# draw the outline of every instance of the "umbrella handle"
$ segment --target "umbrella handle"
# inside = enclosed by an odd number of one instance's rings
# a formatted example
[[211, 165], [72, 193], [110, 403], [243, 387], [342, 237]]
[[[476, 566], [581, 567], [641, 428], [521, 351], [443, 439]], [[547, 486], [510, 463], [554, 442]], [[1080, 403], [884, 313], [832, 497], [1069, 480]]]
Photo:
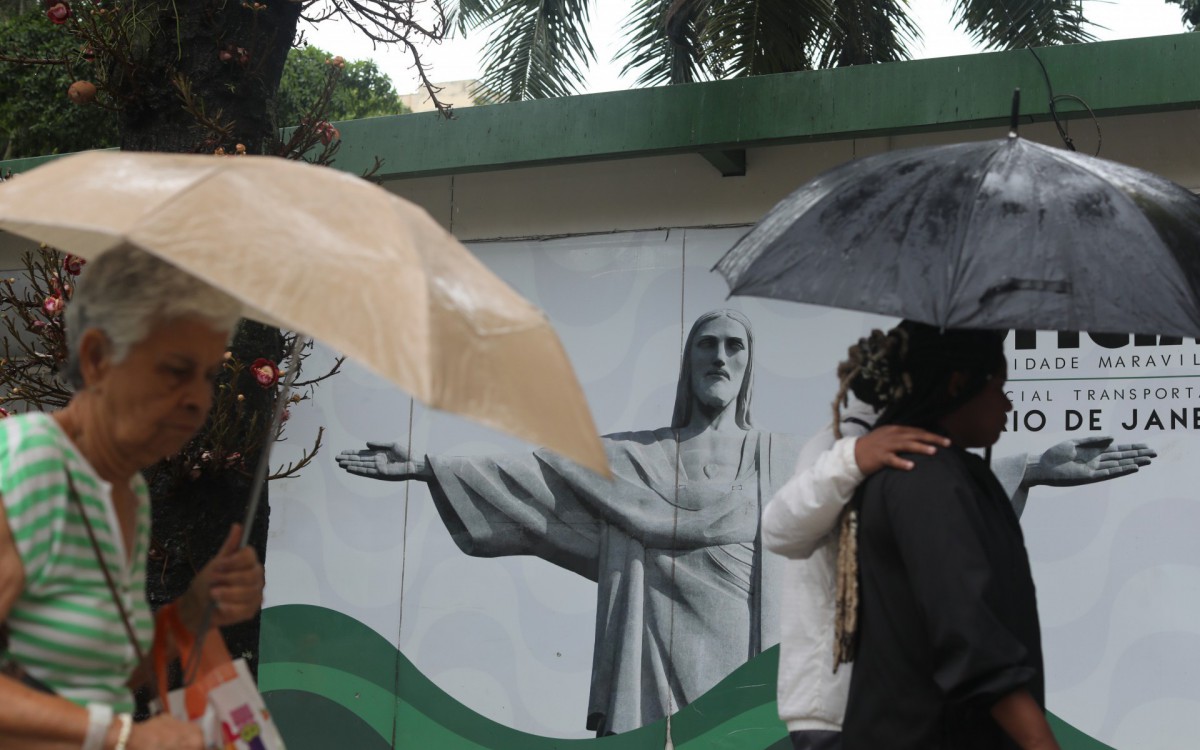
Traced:
[[[261, 450], [255, 472], [247, 507], [239, 549], [244, 548], [248, 543], [265, 483], [270, 462], [271, 445], [274, 441], [272, 437]], [[298, 374], [300, 358], [300, 353], [309, 340], [309, 338], [297, 332], [288, 356], [291, 362], [283, 383], [282, 394], [288, 394]], [[288, 398], [276, 397], [270, 429], [266, 434], [273, 437], [277, 433]]]
[[1013, 90], [1012, 102], [1009, 137], [1013, 138], [1017, 137], [1020, 111], [1020, 88], [1018, 87]]

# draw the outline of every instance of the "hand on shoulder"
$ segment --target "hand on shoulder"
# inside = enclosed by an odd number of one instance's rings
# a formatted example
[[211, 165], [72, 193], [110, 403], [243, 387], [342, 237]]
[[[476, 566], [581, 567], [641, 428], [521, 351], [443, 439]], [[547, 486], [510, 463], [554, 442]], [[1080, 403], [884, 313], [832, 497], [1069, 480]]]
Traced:
[[944, 436], [919, 428], [899, 425], [885, 425], [874, 429], [856, 440], [854, 452], [855, 461], [864, 475], [869, 475], [888, 467], [907, 471], [912, 469], [914, 464], [911, 460], [901, 457], [902, 453], [933, 455], [939, 447], [946, 448], [950, 446], [950, 440]]

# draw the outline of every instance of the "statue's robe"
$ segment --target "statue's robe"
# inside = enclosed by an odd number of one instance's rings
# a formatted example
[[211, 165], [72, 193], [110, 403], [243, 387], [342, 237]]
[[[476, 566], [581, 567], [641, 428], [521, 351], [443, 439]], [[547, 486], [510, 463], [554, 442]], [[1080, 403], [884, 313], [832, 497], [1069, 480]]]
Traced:
[[549, 452], [491, 457], [428, 458], [436, 479], [429, 483], [436, 505], [455, 542], [465, 553], [476, 556], [534, 555], [597, 582], [597, 613], [591, 689], [587, 726], [601, 734], [627, 731], [657, 720], [693, 701], [742, 664], [779, 640], [777, 572], [783, 559], [763, 550], [760, 531], [761, 508], [792, 473], [799, 446], [792, 436], [748, 430], [740, 455], [728, 456], [739, 463], [735, 480], [720, 482], [686, 475], [678, 454], [675, 430], [663, 429], [606, 435], [602, 440], [614, 475], [612, 483]]

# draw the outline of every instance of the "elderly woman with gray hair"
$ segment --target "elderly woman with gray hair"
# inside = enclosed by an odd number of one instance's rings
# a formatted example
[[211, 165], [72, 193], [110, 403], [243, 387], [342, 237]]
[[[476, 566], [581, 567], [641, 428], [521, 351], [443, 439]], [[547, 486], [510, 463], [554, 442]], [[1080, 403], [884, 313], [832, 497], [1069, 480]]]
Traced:
[[[180, 450], [205, 423], [228, 341], [239, 317], [236, 301], [152, 256], [133, 249], [117, 249], [92, 262], [66, 312], [69, 358], [66, 375], [77, 390], [61, 411], [19, 415], [0, 421], [0, 617], [8, 632], [7, 648], [0, 651], [0, 748], [82, 748], [86, 750], [192, 749], [204, 746], [199, 728], [164, 715], [134, 725], [130, 678], [153, 639], [153, 622], [145, 596], [145, 564], [149, 539], [149, 496], [139, 471]], [[182, 617], [194, 630], [210, 601], [216, 603], [214, 623], [221, 626], [250, 619], [262, 605], [263, 570], [252, 548], [237, 549], [237, 525], [218, 554], [200, 571], [179, 604]]]

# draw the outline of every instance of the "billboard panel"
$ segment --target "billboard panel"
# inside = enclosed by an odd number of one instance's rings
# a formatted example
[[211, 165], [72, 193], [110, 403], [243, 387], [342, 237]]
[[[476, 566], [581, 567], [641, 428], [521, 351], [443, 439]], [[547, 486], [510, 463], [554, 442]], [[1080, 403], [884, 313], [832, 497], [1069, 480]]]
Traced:
[[[325, 449], [299, 479], [273, 486], [262, 681], [292, 745], [325, 742], [323, 725], [335, 723], [364, 747], [564, 747], [561, 737], [591, 744], [597, 731], [618, 731], [603, 747], [674, 747], [784, 748], [785, 729], [774, 716], [775, 630], [771, 558], [756, 542], [758, 508], [791, 470], [799, 444], [830, 421], [837, 363], [859, 337], [894, 320], [795, 304], [728, 297], [724, 282], [708, 270], [744, 229], [681, 229], [475, 245], [474, 250], [489, 267], [545, 311], [565, 343], [624, 484], [611, 489], [529, 446], [453, 417], [431, 412], [352, 364], [291, 417], [293, 426], [325, 426]], [[1013, 333], [1007, 340], [1013, 413], [995, 455], [1037, 460], [1064, 441], [1110, 435], [1118, 443], [1146, 442], [1159, 453], [1152, 465], [1129, 477], [1079, 487], [1032, 487], [1022, 521], [1039, 595], [1049, 706], [1066, 748], [1169, 748], [1198, 736], [1194, 673], [1200, 668], [1200, 546], [1192, 542], [1200, 505], [1189, 490], [1189, 451], [1200, 428], [1200, 349], [1195, 342], [1122, 336]], [[737, 310], [753, 328], [750, 430], [712, 448], [710, 458], [677, 470], [671, 426], [686, 336], [696, 319], [720, 307]], [[368, 442], [394, 443], [430, 465], [430, 481], [386, 482], [348, 475], [333, 460], [338, 451], [364, 449]]]

